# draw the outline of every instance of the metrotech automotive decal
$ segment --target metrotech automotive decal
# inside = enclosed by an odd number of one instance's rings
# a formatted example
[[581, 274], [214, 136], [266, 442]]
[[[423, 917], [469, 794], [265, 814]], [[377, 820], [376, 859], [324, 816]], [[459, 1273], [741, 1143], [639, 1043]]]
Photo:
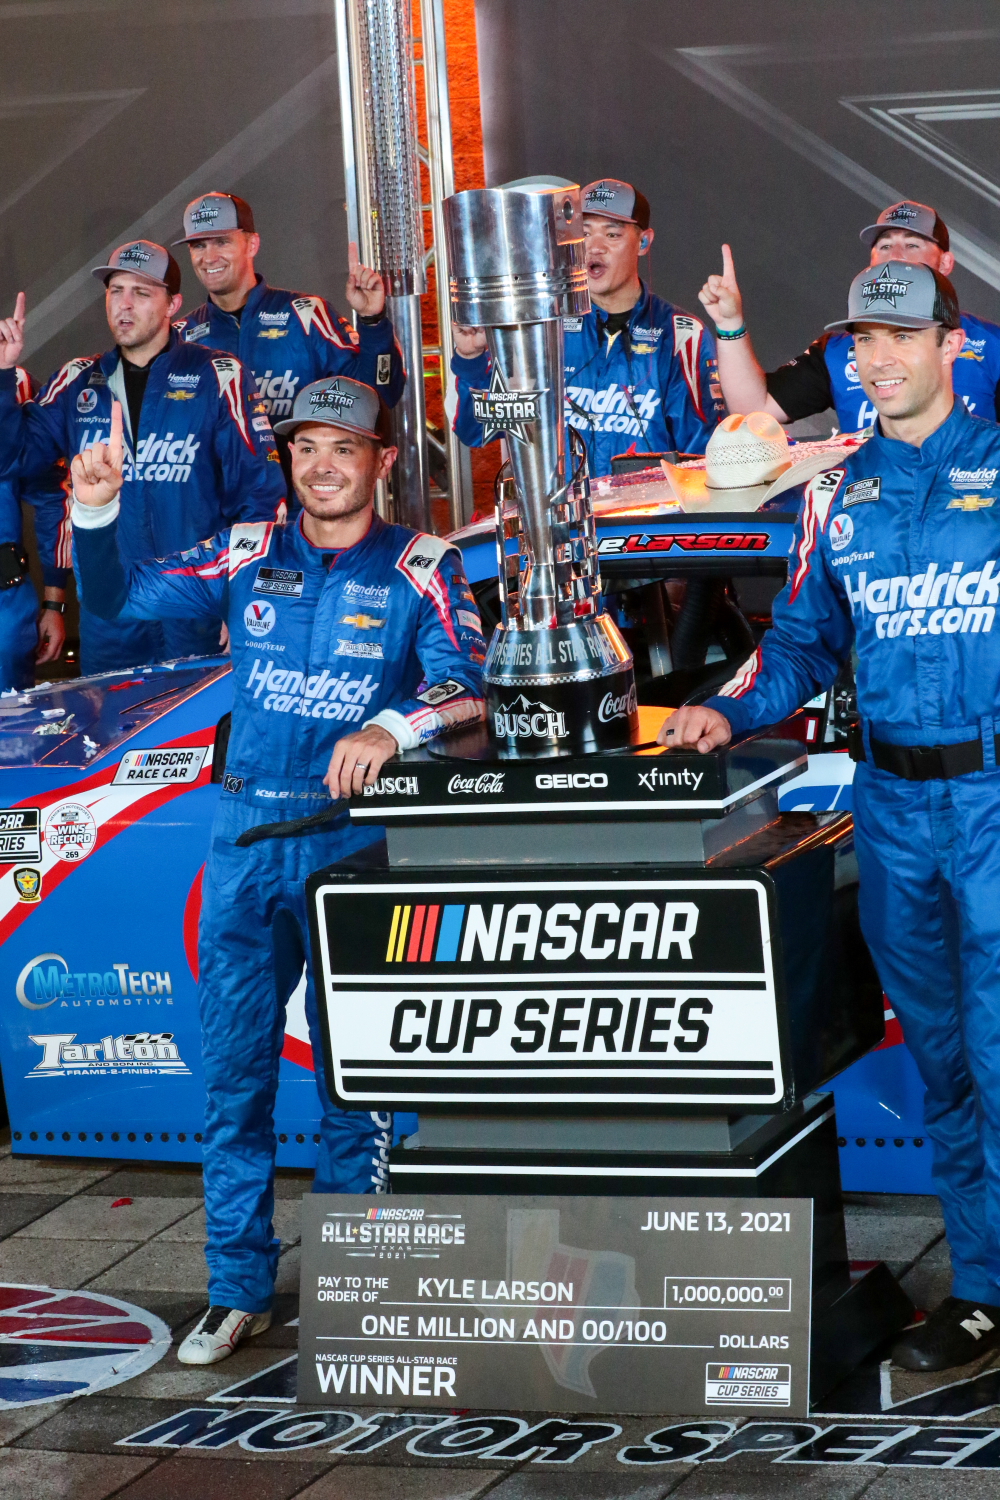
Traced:
[[530, 881], [433, 885], [425, 882], [317, 886], [314, 894], [321, 948], [320, 962], [336, 1093], [344, 1104], [450, 1101], [623, 1102], [735, 1105], [779, 1101], [783, 1090], [766, 887], [755, 879], [576, 881], [561, 877]]
[[0, 1284], [0, 1410], [95, 1393], [130, 1379], [155, 1365], [170, 1348], [170, 1330], [159, 1318], [134, 1305], [105, 1295], [14, 1284]]
[[[30, 811], [37, 810], [43, 838], [38, 871], [42, 879], [42, 904], [58, 886], [120, 833], [196, 785], [206, 785], [210, 777], [209, 730], [201, 729], [179, 738], [153, 752], [127, 752], [120, 763], [117, 759], [76, 783], [32, 798]], [[204, 760], [195, 781], [163, 781], [143, 778], [120, 783], [119, 777], [130, 755], [165, 755], [177, 751], [192, 752]], [[18, 926], [40, 908], [38, 903], [24, 902], [15, 879], [24, 856], [0, 851], [0, 942], [5, 941]], [[5, 809], [4, 816], [22, 809]]]

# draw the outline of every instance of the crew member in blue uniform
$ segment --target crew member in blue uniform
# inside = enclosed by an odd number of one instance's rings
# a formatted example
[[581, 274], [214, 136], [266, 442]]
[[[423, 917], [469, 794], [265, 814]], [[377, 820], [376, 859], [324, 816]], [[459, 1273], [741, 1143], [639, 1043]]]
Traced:
[[[630, 183], [605, 178], [586, 187], [582, 193], [586, 265], [592, 308], [586, 316], [563, 319], [567, 423], [585, 439], [590, 475], [610, 474], [612, 457], [628, 452], [704, 452], [712, 432], [725, 413], [716, 365], [714, 340], [702, 321], [654, 295], [640, 277], [639, 263], [654, 241], [649, 202]], [[457, 379], [459, 400], [454, 429], [469, 447], [482, 446], [482, 427], [474, 416], [472, 391], [489, 388], [492, 366], [483, 329], [456, 327], [452, 369]]]
[[[385, 443], [385, 414], [373, 389], [344, 377], [329, 377], [300, 390], [286, 423], [301, 514], [287, 526], [238, 525], [167, 559], [129, 564], [119, 556], [116, 519], [122, 482], [120, 435], [74, 459], [74, 520], [79, 571], [87, 606], [110, 620], [195, 616], [230, 624], [235, 702], [226, 771], [205, 874], [200, 934], [200, 995], [207, 1104], [203, 1149], [211, 1310], [180, 1348], [182, 1362], [206, 1364], [226, 1357], [242, 1338], [269, 1325], [279, 1246], [273, 1234], [274, 1107], [286, 1001], [300, 978], [309, 940], [304, 881], [312, 871], [350, 857], [357, 867], [385, 862], [384, 830], [353, 824], [329, 799], [360, 793], [397, 749], [413, 748], [452, 725], [482, 719], [482, 639], [457, 548], [437, 538], [383, 523], [372, 510], [376, 481], [388, 475], [397, 450]], [[384, 1192], [392, 1115], [339, 1111], [331, 1102], [325, 1083], [312, 974], [305, 995], [323, 1117], [314, 1192]], [[312, 817], [327, 810], [331, 820], [317, 829]], [[278, 838], [262, 829], [284, 819]], [[287, 820], [306, 819], [296, 838]]]
[[385, 288], [379, 273], [359, 264], [356, 245], [350, 244], [346, 300], [359, 317], [356, 331], [325, 298], [271, 287], [254, 268], [260, 244], [250, 204], [233, 194], [210, 192], [190, 202], [183, 216], [184, 236], [174, 243], [188, 245], [193, 269], [208, 294], [207, 300], [175, 324], [183, 340], [235, 354], [256, 380], [255, 400], [273, 423], [290, 416], [297, 391], [325, 375], [342, 374], [376, 387], [388, 407], [396, 405], [407, 379], [401, 353], [385, 310]]
[[806, 483], [787, 586], [774, 605], [773, 627], [736, 676], [702, 706], [680, 708], [660, 730], [665, 745], [709, 751], [736, 734], [777, 722], [830, 685], [855, 648], [860, 725], [855, 744], [854, 816], [863, 932], [926, 1087], [925, 1118], [952, 1259], [953, 1293], [896, 1345], [892, 1357], [909, 1370], [937, 1370], [965, 1364], [1000, 1346], [1000, 709], [1000, 426], [973, 417], [953, 392], [952, 375], [966, 338], [951, 282], [925, 265], [889, 261], [860, 274], [851, 286], [847, 318], [829, 328], [853, 334], [862, 389], [879, 414], [871, 438], [843, 462]]
[[[720, 379], [730, 410], [748, 412], [763, 409], [785, 424], [835, 408], [841, 432], [854, 432], [871, 426], [879, 412], [861, 383], [853, 339], [849, 332], [827, 330], [801, 354], [766, 375], [756, 359], [744, 319], [743, 304], [729, 246], [723, 245], [723, 274], [710, 276], [699, 297], [716, 325]], [[947, 227], [933, 208], [910, 200], [886, 208], [874, 223], [861, 231], [860, 239], [871, 249], [870, 266], [877, 267], [890, 260], [924, 265], [948, 278], [955, 264]], [[1000, 418], [1000, 326], [963, 312], [960, 323], [967, 337], [954, 365], [953, 389], [971, 412], [992, 422]]]
[[[165, 248], [141, 239], [121, 246], [92, 274], [106, 284], [106, 312], [116, 346], [107, 353], [70, 360], [49, 380], [36, 400], [18, 402], [15, 367], [23, 345], [24, 296], [20, 293], [13, 318], [0, 320], [0, 479], [32, 477], [109, 436], [113, 402], [119, 401], [125, 414], [126, 446], [120, 529], [123, 553], [129, 561], [164, 555], [192, 544], [233, 521], [274, 519], [284, 507], [286, 488], [268, 417], [252, 412], [246, 374], [237, 358], [183, 342], [169, 322], [180, 308], [180, 269]], [[81, 607], [81, 667], [89, 674], [219, 650], [219, 630], [204, 618], [110, 622]]]
[[[34, 684], [35, 668], [59, 659], [64, 641], [65, 583], [71, 560], [71, 534], [65, 485], [65, 465], [54, 466], [40, 478], [28, 481], [0, 480], [0, 693], [27, 688]], [[22, 500], [31, 504], [44, 588], [41, 613], [24, 546]], [[15, 368], [16, 395], [19, 403], [30, 399], [34, 391], [30, 375], [23, 369]]]

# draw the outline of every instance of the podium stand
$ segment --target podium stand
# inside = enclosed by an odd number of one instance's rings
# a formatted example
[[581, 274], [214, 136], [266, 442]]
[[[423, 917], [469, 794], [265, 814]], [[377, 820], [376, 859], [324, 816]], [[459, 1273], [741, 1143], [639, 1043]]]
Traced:
[[377, 873], [317, 872], [309, 893], [328, 1080], [343, 1108], [415, 1107], [421, 1126], [390, 1158], [396, 1192], [812, 1198], [814, 1205], [811, 1397], [817, 1401], [912, 1313], [910, 1304], [883, 1264], [853, 1272], [847, 1260], [833, 1101], [821, 1085], [882, 1040], [882, 993], [859, 928], [852, 820], [848, 814], [778, 813], [777, 786], [798, 773], [806, 755], [794, 721], [709, 754], [631, 752], [501, 760], [478, 728], [397, 757], [351, 815], [387, 827], [389, 869]]

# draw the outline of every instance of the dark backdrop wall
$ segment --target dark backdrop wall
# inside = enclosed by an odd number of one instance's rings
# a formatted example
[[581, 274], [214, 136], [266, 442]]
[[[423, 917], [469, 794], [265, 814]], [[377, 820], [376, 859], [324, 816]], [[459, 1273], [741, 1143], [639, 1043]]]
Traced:
[[891, 202], [909, 196], [935, 205], [949, 224], [960, 264], [953, 275], [965, 309], [1000, 321], [1000, 5], [988, 0], [759, 0], [476, 0], [487, 181], [492, 184], [547, 170], [583, 183], [607, 174], [633, 181], [650, 197], [657, 236], [651, 265], [654, 289], [694, 311], [705, 276], [721, 267], [719, 243], [731, 242], [757, 350], [768, 367], [794, 354], [846, 305], [848, 282], [867, 261], [857, 233]]
[[[16, 291], [25, 289], [29, 302], [27, 365], [42, 379], [69, 357], [104, 349], [111, 343], [103, 311], [103, 288], [88, 273], [117, 243], [140, 236], [166, 243], [180, 235], [182, 209], [195, 195], [213, 188], [236, 191], [252, 203], [263, 242], [259, 266], [271, 282], [331, 296], [342, 307], [346, 262], [346, 227], [333, 15], [331, 0], [23, 0], [0, 6], [5, 64], [0, 109], [3, 173], [0, 179], [0, 307], [10, 312]], [[204, 296], [191, 271], [187, 251], [179, 247], [187, 306]]]

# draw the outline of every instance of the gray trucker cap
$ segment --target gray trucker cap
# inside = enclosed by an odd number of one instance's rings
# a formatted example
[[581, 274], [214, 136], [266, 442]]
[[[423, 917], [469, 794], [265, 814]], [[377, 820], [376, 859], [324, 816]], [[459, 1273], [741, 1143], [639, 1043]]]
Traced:
[[316, 381], [301, 389], [295, 399], [290, 417], [272, 425], [276, 433], [286, 435], [293, 433], [298, 426], [308, 423], [324, 423], [382, 441], [387, 440], [382, 404], [376, 391], [368, 385], [344, 376], [332, 376]]
[[871, 248], [883, 232], [896, 229], [905, 230], [936, 242], [942, 251], [948, 251], [950, 246], [949, 231], [933, 207], [911, 200], [903, 200], [882, 211], [875, 224], [867, 226], [860, 233], [861, 241]]
[[939, 325], [954, 329], [960, 326], [960, 313], [956, 292], [950, 281], [926, 265], [900, 261], [889, 261], [865, 270], [855, 277], [850, 287], [847, 318], [826, 325], [827, 331], [852, 331], [857, 322], [867, 322], [916, 329]]
[[135, 240], [120, 246], [113, 251], [107, 264], [92, 269], [91, 274], [106, 283], [114, 272], [131, 272], [163, 286], [174, 296], [180, 291], [181, 275], [179, 266], [167, 249], [153, 242], [145, 240]]
[[642, 230], [648, 229], [650, 225], [650, 206], [646, 197], [629, 183], [615, 179], [602, 179], [586, 185], [582, 192], [582, 213], [634, 223]]
[[251, 233], [256, 232], [252, 210], [246, 201], [235, 195], [212, 191], [190, 202], [183, 215], [183, 237], [171, 243], [178, 245], [202, 238], [211, 234], [220, 234], [239, 229]]

